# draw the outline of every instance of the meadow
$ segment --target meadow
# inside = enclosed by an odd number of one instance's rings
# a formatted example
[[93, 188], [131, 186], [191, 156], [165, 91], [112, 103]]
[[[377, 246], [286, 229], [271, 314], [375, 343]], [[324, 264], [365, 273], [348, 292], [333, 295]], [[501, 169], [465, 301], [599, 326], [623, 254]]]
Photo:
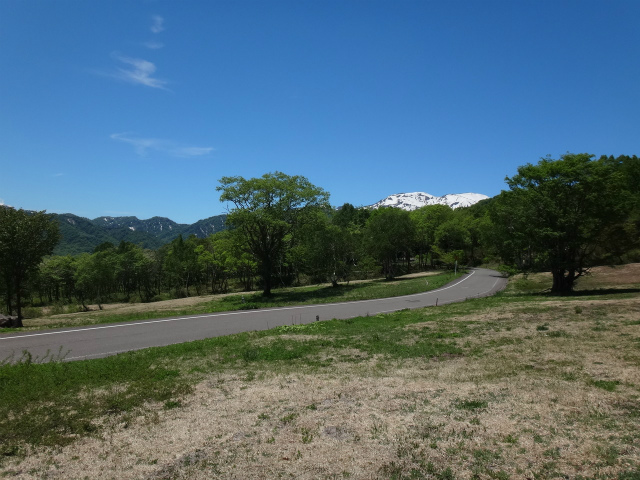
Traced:
[[600, 267], [578, 283], [578, 291], [571, 297], [553, 297], [547, 293], [551, 278], [544, 274], [512, 278], [507, 289], [496, 296], [449, 305], [383, 315], [288, 326], [126, 354], [92, 361], [38, 364], [25, 357], [19, 364], [0, 366], [0, 475], [24, 478], [137, 478], [156, 479], [207, 478], [398, 479], [511, 478], [640, 479], [640, 263], [617, 267]]

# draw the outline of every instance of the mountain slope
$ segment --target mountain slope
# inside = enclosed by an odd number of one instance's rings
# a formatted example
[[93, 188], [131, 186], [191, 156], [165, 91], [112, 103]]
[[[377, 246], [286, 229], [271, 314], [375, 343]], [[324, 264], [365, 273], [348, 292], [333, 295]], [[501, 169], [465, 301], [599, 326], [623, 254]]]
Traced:
[[368, 207], [374, 209], [389, 206], [409, 211], [412, 211], [427, 205], [447, 205], [452, 208], [467, 207], [472, 205], [482, 200], [489, 198], [488, 196], [482, 194], [472, 193], [450, 194], [438, 197], [424, 192], [414, 192], [410, 193], [402, 193], [391, 195]]
[[145, 248], [156, 249], [181, 235], [187, 237], [193, 234], [200, 238], [204, 238], [212, 233], [225, 229], [224, 222], [227, 215], [220, 215], [201, 220], [191, 225], [187, 224], [179, 224], [165, 217], [158, 217], [142, 220], [132, 216], [124, 217], [99, 217], [92, 220], [71, 214], [51, 214], [59, 222], [62, 239], [54, 251], [56, 255], [78, 254], [86, 252], [93, 252], [95, 247], [105, 242], [110, 242], [116, 245], [122, 241], [138, 244]]
[[200, 238], [204, 238], [212, 234], [226, 229], [225, 222], [227, 215], [223, 215], [213, 216], [199, 221], [193, 224], [187, 226], [184, 230], [183, 236], [195, 235]]
[[54, 254], [58, 255], [75, 254], [86, 252], [91, 252], [98, 245], [107, 241], [115, 242], [115, 238], [108, 233], [107, 231], [96, 226], [88, 219], [71, 214], [51, 214], [52, 218], [58, 220], [61, 239], [54, 250]]

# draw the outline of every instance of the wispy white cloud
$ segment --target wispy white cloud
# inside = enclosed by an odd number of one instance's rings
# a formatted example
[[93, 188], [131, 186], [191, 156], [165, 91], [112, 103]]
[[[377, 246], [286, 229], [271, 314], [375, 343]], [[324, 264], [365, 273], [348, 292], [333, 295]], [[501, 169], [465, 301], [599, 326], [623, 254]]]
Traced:
[[141, 156], [146, 156], [149, 150], [154, 150], [172, 156], [182, 158], [187, 158], [201, 156], [211, 153], [214, 149], [213, 147], [206, 147], [184, 146], [168, 140], [152, 138], [146, 138], [138, 137], [129, 133], [116, 133], [109, 136], [111, 139], [129, 144], [133, 146], [136, 153]]
[[115, 59], [128, 66], [124, 68], [119, 67], [117, 73], [113, 74], [114, 77], [134, 84], [138, 84], [155, 88], [166, 89], [167, 81], [152, 77], [157, 68], [153, 63], [143, 59], [139, 59], [123, 56], [117, 53], [111, 54]]
[[111, 139], [127, 143], [133, 145], [135, 150], [138, 155], [145, 156], [149, 149], [157, 150], [161, 150], [165, 142], [158, 139], [133, 137], [126, 133], [118, 133], [110, 135]]
[[156, 34], [162, 32], [164, 29], [164, 18], [159, 15], [153, 15], [152, 18], [152, 25], [150, 28], [151, 32], [156, 33]]
[[148, 48], [154, 50], [160, 49], [164, 47], [164, 45], [162, 42], [152, 41], [146, 41], [148, 42], [144, 42], [143, 45]]
[[64, 176], [66, 174], [62, 173], [56, 173], [52, 175], [52, 177], [56, 177], [55, 178]]
[[185, 157], [198, 156], [209, 154], [214, 149], [211, 147], [178, 147], [173, 149], [172, 148], [172, 153], [177, 156]]

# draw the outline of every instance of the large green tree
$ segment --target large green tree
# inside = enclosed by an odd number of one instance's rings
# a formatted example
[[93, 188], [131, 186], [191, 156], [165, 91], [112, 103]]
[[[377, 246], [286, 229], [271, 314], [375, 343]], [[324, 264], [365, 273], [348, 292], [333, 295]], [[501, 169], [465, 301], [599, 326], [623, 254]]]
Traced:
[[613, 168], [621, 174], [623, 182], [619, 187], [629, 195], [627, 199], [631, 207], [631, 212], [625, 220], [617, 225], [615, 234], [619, 241], [614, 244], [609, 245], [607, 250], [611, 255], [613, 263], [635, 262], [640, 261], [640, 159], [636, 156], [630, 156], [622, 155], [616, 158], [612, 157], [601, 157], [600, 160]]
[[415, 227], [408, 212], [397, 208], [389, 207], [383, 207], [372, 212], [366, 223], [364, 234], [364, 242], [367, 252], [381, 264], [385, 278], [392, 279], [395, 275], [395, 265], [398, 255], [402, 254], [405, 258], [409, 257], [410, 248], [415, 236]]
[[428, 205], [410, 212], [410, 216], [415, 226], [416, 231], [415, 240], [415, 247], [419, 255], [421, 267], [425, 265], [427, 256], [431, 255], [431, 266], [434, 267], [434, 247], [436, 244], [436, 232], [440, 226], [452, 218], [454, 214], [453, 210], [447, 205]]
[[59, 301], [64, 298], [70, 303], [73, 301], [73, 297], [75, 290], [75, 273], [77, 268], [76, 259], [70, 255], [65, 256], [52, 256], [44, 258], [39, 267], [37, 276], [34, 280], [38, 290], [39, 290], [41, 299], [45, 296], [51, 304], [54, 300]]
[[222, 192], [220, 200], [234, 204], [226, 220], [227, 225], [241, 231], [244, 237], [248, 251], [254, 256], [259, 266], [259, 271], [262, 281], [263, 293], [266, 297], [271, 294], [273, 273], [283, 259], [287, 250], [295, 241], [295, 236], [300, 226], [304, 224], [312, 210], [328, 207], [329, 194], [322, 189], [312, 184], [303, 176], [290, 176], [280, 172], [266, 174], [259, 178], [246, 179], [240, 176], [222, 178], [217, 190]]
[[44, 211], [36, 212], [28, 212], [7, 207], [0, 207], [0, 274], [5, 282], [6, 306], [11, 315], [14, 298], [19, 325], [22, 326], [22, 299], [27, 280], [36, 271], [44, 256], [52, 254], [53, 250], [60, 238], [58, 226]]
[[76, 296], [86, 310], [87, 309], [86, 300], [95, 300], [101, 310], [102, 304], [109, 300], [110, 296], [116, 291], [116, 276], [118, 269], [118, 258], [115, 246], [109, 242], [105, 242], [96, 248], [93, 254], [84, 253], [77, 257], [77, 268], [75, 274]]
[[603, 160], [594, 161], [591, 154], [567, 154], [556, 160], [549, 158], [542, 159], [537, 165], [528, 164], [518, 168], [518, 174], [506, 180], [510, 190], [502, 192], [491, 206], [491, 214], [495, 229], [494, 240], [503, 260], [521, 270], [551, 271], [553, 278], [552, 293], [563, 294], [571, 292], [576, 279], [587, 272], [590, 267], [602, 261], [605, 251], [619, 241], [616, 227], [627, 217], [632, 206], [629, 201], [630, 196], [624, 187], [624, 177], [620, 170]]
[[168, 245], [164, 259], [164, 271], [168, 277], [178, 296], [186, 295], [190, 296], [189, 286], [195, 286], [199, 296], [199, 284], [201, 280], [201, 264], [198, 263], [198, 256], [196, 249], [200, 241], [192, 234], [186, 241], [180, 235]]
[[435, 235], [435, 244], [434, 249], [441, 257], [448, 253], [451, 253], [446, 263], [452, 263], [451, 259], [460, 263], [466, 264], [469, 259], [465, 253], [470, 250], [471, 242], [471, 235], [468, 226], [469, 222], [465, 222], [465, 219], [459, 214], [441, 224], [437, 229]]
[[297, 248], [297, 255], [303, 265], [303, 269], [314, 279], [320, 281], [329, 280], [336, 288], [340, 279], [348, 280], [355, 266], [356, 252], [356, 237], [351, 231], [349, 227], [336, 225], [325, 212], [318, 211], [313, 222], [309, 222], [304, 229], [301, 242]]

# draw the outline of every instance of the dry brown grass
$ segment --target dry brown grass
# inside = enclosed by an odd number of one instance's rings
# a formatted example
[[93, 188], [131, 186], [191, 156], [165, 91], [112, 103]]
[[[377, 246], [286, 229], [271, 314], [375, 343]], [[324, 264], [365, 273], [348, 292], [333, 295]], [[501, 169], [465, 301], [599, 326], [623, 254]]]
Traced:
[[589, 288], [597, 288], [607, 284], [607, 286], [640, 284], [640, 263], [617, 266], [602, 266], [591, 269], [590, 274], [578, 280], [578, 286], [580, 289]]
[[98, 305], [87, 305], [89, 311], [83, 312], [56, 314], [58, 315], [46, 315], [42, 317], [28, 319], [25, 323], [26, 328], [39, 328], [57, 326], [62, 323], [69, 327], [89, 324], [95, 322], [99, 321], [101, 317], [119, 314], [125, 315], [152, 312], [172, 312], [191, 307], [194, 307], [226, 296], [228, 294], [220, 294], [218, 295], [194, 296], [185, 298], [168, 300], [148, 303], [120, 303], [102, 304], [100, 309]]
[[[503, 303], [491, 309], [442, 318], [438, 326], [467, 333], [458, 340], [465, 354], [397, 361], [371, 355], [362, 360], [337, 362], [329, 368], [292, 370], [285, 365], [272, 370], [246, 366], [209, 376], [198, 384], [195, 393], [183, 399], [183, 407], [167, 410], [155, 404], [126, 426], [116, 421], [98, 438], [83, 438], [67, 448], [34, 451], [26, 459], [5, 465], [3, 473], [21, 478], [186, 479], [224, 479], [289, 478], [309, 479], [460, 478], [464, 479], [614, 478], [621, 472], [640, 469], [640, 294], [627, 299], [614, 297]], [[433, 320], [408, 326], [407, 333], [434, 327]], [[340, 354], [358, 359], [358, 350], [345, 348]], [[304, 341], [309, 336], [288, 334], [287, 339]], [[638, 283], [634, 269], [627, 277], [627, 283]], [[425, 309], [425, 320], [433, 312]]]

